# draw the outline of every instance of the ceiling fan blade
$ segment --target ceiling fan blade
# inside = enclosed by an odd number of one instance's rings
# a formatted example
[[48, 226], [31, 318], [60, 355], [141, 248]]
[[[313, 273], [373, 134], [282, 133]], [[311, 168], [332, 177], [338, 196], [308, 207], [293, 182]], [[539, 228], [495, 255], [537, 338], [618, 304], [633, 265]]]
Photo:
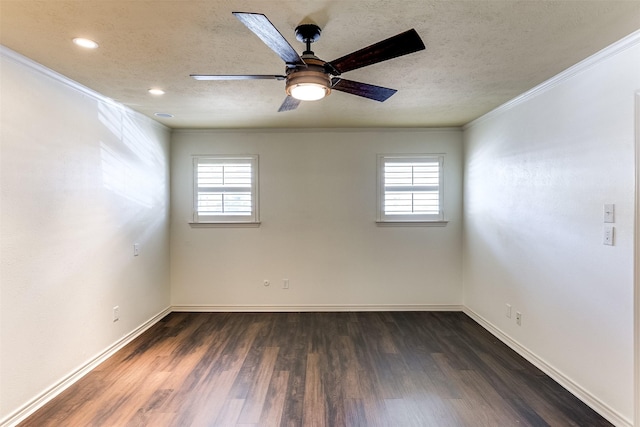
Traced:
[[390, 97], [397, 92], [397, 90], [378, 86], [354, 81], [338, 78], [333, 78], [331, 90], [336, 90], [355, 95], [382, 102], [386, 101]]
[[287, 76], [281, 75], [210, 75], [190, 74], [191, 77], [197, 80], [235, 80], [255, 80], [259, 79], [276, 80], [285, 80]]
[[268, 19], [264, 14], [237, 12], [232, 13], [249, 29], [256, 35], [270, 48], [277, 54], [289, 65], [294, 65], [306, 67], [306, 65], [299, 55], [295, 50], [276, 28]]
[[342, 73], [384, 61], [411, 53], [425, 49], [425, 45], [415, 30], [416, 29], [412, 29], [405, 32], [379, 42], [327, 63], [334, 69]]
[[278, 112], [290, 111], [295, 109], [300, 105], [301, 101], [291, 96], [287, 96], [282, 104], [279, 109]]

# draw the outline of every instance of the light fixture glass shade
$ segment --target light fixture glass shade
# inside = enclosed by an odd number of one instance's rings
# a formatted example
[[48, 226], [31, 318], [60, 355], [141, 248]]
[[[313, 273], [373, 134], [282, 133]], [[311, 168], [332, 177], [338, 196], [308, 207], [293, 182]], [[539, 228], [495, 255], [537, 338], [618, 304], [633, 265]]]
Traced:
[[328, 91], [326, 87], [322, 85], [314, 83], [300, 83], [290, 87], [290, 95], [295, 98], [299, 100], [306, 101], [311, 101], [318, 100], [323, 98], [327, 95]]
[[288, 75], [287, 78], [286, 90], [287, 94], [296, 99], [303, 101], [312, 101], [322, 99], [330, 93], [331, 82], [328, 75], [324, 71], [310, 70], [302, 70]]

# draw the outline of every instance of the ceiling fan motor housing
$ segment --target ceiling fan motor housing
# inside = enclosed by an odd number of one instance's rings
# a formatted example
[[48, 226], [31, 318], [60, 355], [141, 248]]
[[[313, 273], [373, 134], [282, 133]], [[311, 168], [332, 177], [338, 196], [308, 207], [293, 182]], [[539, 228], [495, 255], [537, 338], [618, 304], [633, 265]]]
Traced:
[[[314, 56], [313, 53], [305, 53], [301, 56], [308, 67], [304, 68], [287, 69], [286, 82], [286, 93], [290, 96], [296, 97], [293, 92], [295, 92], [297, 87], [304, 86], [316, 86], [324, 90], [323, 97], [329, 95], [331, 91], [331, 78], [324, 68], [325, 62]], [[313, 99], [304, 99], [308, 101]]]

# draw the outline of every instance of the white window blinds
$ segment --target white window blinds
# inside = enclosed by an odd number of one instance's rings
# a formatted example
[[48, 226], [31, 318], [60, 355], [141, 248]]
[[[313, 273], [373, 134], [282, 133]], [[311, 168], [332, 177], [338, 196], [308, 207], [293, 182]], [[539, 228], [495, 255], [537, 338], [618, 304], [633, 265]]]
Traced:
[[378, 157], [379, 189], [378, 195], [379, 206], [378, 221], [439, 221], [443, 220], [442, 205], [442, 170], [443, 160], [442, 156], [390, 156], [382, 155]]
[[194, 222], [257, 222], [257, 156], [236, 157], [216, 156], [210, 157], [196, 156], [194, 160]]

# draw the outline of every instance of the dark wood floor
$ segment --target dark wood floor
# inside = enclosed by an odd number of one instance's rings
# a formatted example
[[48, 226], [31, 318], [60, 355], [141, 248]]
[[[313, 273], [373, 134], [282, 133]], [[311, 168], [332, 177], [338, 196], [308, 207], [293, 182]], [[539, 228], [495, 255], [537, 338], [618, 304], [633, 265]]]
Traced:
[[492, 426], [611, 426], [605, 420], [462, 313], [456, 312], [370, 312], [366, 313], [172, 313], [25, 421], [21, 426], [328, 426]]

